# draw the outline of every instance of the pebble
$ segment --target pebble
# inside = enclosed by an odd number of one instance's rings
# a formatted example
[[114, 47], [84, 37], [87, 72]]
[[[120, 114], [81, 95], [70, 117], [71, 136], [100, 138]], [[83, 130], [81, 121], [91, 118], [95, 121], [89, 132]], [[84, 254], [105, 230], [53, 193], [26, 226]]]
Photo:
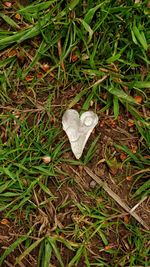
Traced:
[[42, 159], [45, 164], [47, 164], [51, 162], [51, 157], [49, 156], [43, 156]]
[[97, 182], [93, 180], [90, 182], [90, 186], [93, 190], [95, 188], [97, 183], [95, 183]]

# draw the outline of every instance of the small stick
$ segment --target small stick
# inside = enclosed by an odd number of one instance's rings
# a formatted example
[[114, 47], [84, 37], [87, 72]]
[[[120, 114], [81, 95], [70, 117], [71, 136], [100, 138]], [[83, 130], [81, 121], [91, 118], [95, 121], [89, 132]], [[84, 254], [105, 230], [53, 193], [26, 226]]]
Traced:
[[87, 167], [84, 167], [85, 170], [87, 174], [99, 184], [113, 199], [125, 210], [141, 224], [148, 230], [149, 230], [149, 226], [143, 221], [143, 219], [138, 216], [136, 212], [132, 211], [128, 205], [124, 203], [120, 197], [110, 189], [106, 182], [104, 182], [96, 175]]
[[140, 202], [136, 204], [130, 211], [131, 212], [135, 211], [138, 207], [139, 206], [140, 206], [142, 202], [144, 202], [147, 198], [147, 196], [144, 197], [144, 198], [139, 201]]

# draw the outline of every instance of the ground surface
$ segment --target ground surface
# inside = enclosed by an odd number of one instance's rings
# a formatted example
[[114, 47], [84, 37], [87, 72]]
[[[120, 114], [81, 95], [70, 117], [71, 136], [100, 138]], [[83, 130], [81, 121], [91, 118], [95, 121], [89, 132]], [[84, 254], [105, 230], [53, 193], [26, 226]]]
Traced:
[[[42, 1], [1, 1], [0, 6], [0, 82], [1, 86], [0, 97], [0, 229], [0, 266], [36, 266], [40, 267], [79, 266], [150, 266], [149, 257], [149, 209], [150, 137], [150, 76], [149, 72], [150, 54], [150, 5], [148, 1], [81, 1], [77, 0], [69, 1]], [[62, 129], [61, 120], [63, 113], [68, 108], [73, 108], [81, 112], [88, 110], [92, 110], [98, 114], [100, 121], [91, 135], [80, 160], [76, 160], [72, 154], [68, 140]]]

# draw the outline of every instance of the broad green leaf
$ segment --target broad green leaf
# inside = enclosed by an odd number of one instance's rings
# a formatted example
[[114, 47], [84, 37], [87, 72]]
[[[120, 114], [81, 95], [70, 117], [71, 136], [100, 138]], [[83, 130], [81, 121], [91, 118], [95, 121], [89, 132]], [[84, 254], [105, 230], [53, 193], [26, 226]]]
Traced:
[[128, 47], [128, 43], [127, 45], [123, 46], [118, 53], [117, 53], [106, 60], [107, 63], [110, 64], [120, 59], [120, 58], [122, 54], [126, 49]]
[[45, 239], [42, 241], [41, 242], [39, 250], [38, 257], [37, 267], [43, 267], [42, 264], [44, 265], [43, 261], [44, 263], [44, 259], [45, 253], [44, 255], [45, 251]]
[[51, 17], [51, 13], [50, 12], [48, 13], [42, 17], [39, 25], [39, 22], [38, 22], [33, 26], [26, 29], [20, 30], [20, 31], [13, 34], [9, 36], [1, 38], [0, 43], [0, 50], [4, 49], [6, 47], [15, 42], [20, 43], [28, 39], [32, 38], [40, 33], [42, 28], [46, 26], [44, 25], [47, 25], [47, 21], [50, 21]]

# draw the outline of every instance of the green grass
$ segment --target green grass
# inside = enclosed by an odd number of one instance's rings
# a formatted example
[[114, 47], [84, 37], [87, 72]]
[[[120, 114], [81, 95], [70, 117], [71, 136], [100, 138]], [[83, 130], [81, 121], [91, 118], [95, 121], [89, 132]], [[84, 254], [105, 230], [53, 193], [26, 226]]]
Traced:
[[[98, 186], [92, 189], [88, 186], [89, 180], [84, 177], [86, 181], [81, 180], [83, 167], [87, 164], [91, 169], [98, 166], [111, 176], [111, 167], [117, 168], [123, 167], [122, 175], [117, 174], [112, 177], [118, 185], [129, 175], [133, 178], [127, 197], [131, 203], [137, 203], [145, 197], [147, 202], [149, 193], [150, 149], [150, 76], [149, 72], [150, 54], [150, 12], [147, 1], [136, 2], [131, 0], [125, 1], [81, 1], [77, 0], [67, 1], [38, 1], [27, 1], [29, 5], [23, 6], [19, 1], [10, 8], [6, 7], [4, 1], [0, 4], [0, 21], [1, 25], [0, 34], [0, 114], [0, 227], [3, 218], [7, 218], [10, 225], [14, 227], [15, 237], [9, 244], [0, 245], [0, 266], [8, 266], [9, 261], [15, 266], [33, 266], [33, 262], [37, 267], [60, 266], [88, 266], [149, 266], [148, 259], [148, 232], [131, 217], [126, 224], [124, 211]], [[61, 119], [63, 112], [68, 108], [75, 108], [82, 112], [92, 108], [98, 115], [100, 120], [110, 118], [122, 129], [127, 125], [128, 119], [134, 120], [133, 133], [125, 129], [128, 134], [133, 135], [133, 141], [116, 141], [115, 135], [105, 142], [106, 133], [98, 126], [96, 132], [92, 136], [80, 160], [75, 160], [70, 151], [70, 147], [61, 126]], [[103, 165], [98, 165], [103, 151], [105, 156]], [[43, 156], [49, 156], [51, 160], [49, 164], [44, 163]], [[135, 153], [131, 149], [135, 137], [137, 148]], [[126, 157], [124, 161], [120, 163], [119, 154], [124, 153]], [[13, 264], [10, 259], [15, 250], [15, 259]], [[141, 102], [137, 103], [135, 96], [141, 97]]]

